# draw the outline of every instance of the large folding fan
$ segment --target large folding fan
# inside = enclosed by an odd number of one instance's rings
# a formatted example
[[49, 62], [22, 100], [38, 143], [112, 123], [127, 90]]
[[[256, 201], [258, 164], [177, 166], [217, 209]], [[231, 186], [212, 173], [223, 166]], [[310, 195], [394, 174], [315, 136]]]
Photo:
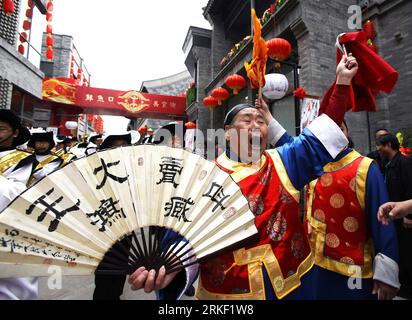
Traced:
[[129, 274], [141, 266], [157, 270], [164, 264], [168, 273], [179, 270], [191, 264], [201, 262], [215, 254], [241, 247], [257, 234], [253, 214], [239, 187], [230, 176], [213, 163], [181, 149], [147, 145], [118, 148], [100, 152], [74, 162], [44, 178], [13, 201], [0, 215], [0, 277], [31, 276], [46, 276], [50, 265], [61, 265], [64, 275], [85, 275], [97, 273]]

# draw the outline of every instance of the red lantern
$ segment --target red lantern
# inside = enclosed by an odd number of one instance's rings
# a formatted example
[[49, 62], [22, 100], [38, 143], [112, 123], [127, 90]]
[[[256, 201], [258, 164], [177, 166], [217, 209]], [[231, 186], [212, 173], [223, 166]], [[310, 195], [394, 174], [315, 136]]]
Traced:
[[26, 12], [26, 17], [30, 19], [33, 17], [33, 13], [32, 9], [27, 9]]
[[51, 34], [53, 33], [52, 27], [49, 23], [46, 28], [46, 33]]
[[46, 20], [49, 22], [53, 21], [52, 20], [52, 13], [48, 12], [46, 14]]
[[[273, 38], [266, 42], [268, 49], [268, 55], [271, 59], [276, 60], [283, 61], [288, 59], [292, 51], [292, 47], [290, 43], [286, 40], [281, 38]], [[280, 68], [280, 65], [275, 66]]]
[[219, 88], [217, 88], [212, 91], [212, 97], [213, 97], [218, 100], [218, 104], [221, 105], [222, 105], [222, 101], [223, 101], [227, 100], [230, 96], [230, 93], [225, 89], [221, 87]]
[[23, 45], [21, 43], [18, 47], [18, 52], [22, 55], [24, 55], [25, 51], [25, 49]]
[[48, 3], [46, 9], [47, 7], [47, 11], [53, 11], [53, 4], [54, 3], [50, 2]]
[[192, 122], [187, 122], [185, 125], [186, 129], [196, 129], [196, 124]]
[[28, 7], [32, 8], [33, 6], [33, 0], [28, 0]]
[[20, 41], [21, 43], [25, 43], [27, 41], [28, 37], [26, 32], [22, 32], [20, 36]]
[[10, 16], [10, 15], [14, 14], [15, 10], [15, 6], [13, 0], [3, 0], [3, 10], [5, 14]]
[[48, 60], [52, 60], [54, 55], [54, 53], [53, 49], [47, 49], [46, 53], [46, 57]]
[[375, 39], [376, 35], [376, 32], [374, 24], [371, 20], [367, 20], [363, 26], [363, 29], [366, 35], [367, 39]]
[[235, 74], [228, 77], [225, 82], [226, 86], [233, 90], [233, 92], [236, 96], [238, 94], [239, 90], [244, 89], [242, 88], [246, 87], [246, 82], [245, 78], [237, 74]]
[[48, 47], [52, 47], [54, 43], [53, 37], [51, 36], [47, 36], [46, 40], [46, 44]]
[[25, 20], [23, 23], [23, 29], [27, 31], [28, 30], [30, 30], [31, 24], [32, 23], [28, 20]]
[[219, 101], [215, 98], [213, 96], [209, 96], [203, 99], [203, 104], [207, 106], [210, 109], [212, 109], [218, 106], [219, 105]]

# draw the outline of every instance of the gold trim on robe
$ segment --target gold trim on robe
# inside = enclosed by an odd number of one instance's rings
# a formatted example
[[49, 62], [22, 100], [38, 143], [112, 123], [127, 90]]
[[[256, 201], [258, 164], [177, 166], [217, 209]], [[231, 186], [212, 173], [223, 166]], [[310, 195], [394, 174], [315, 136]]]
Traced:
[[4, 174], [4, 172], [14, 165], [16, 165], [22, 160], [26, 158], [32, 154], [23, 151], [17, 150], [15, 150], [10, 153], [0, 158], [0, 174]]
[[290, 179], [279, 153], [276, 149], [272, 149], [274, 150], [268, 150], [266, 151], [271, 157], [275, 166], [277, 172], [282, 184], [288, 192], [294, 199], [298, 204], [300, 200], [300, 191], [295, 188]]
[[224, 152], [223, 154], [218, 157], [216, 161], [218, 165], [220, 165], [227, 170], [232, 171], [231, 176], [236, 183], [238, 183], [249, 176], [257, 173], [266, 163], [267, 159], [264, 153], [259, 162], [251, 164], [245, 164], [231, 160]]
[[312, 267], [314, 262], [313, 254], [309, 254], [304, 261], [300, 264], [296, 273], [286, 279], [283, 277], [281, 269], [270, 244], [255, 247], [247, 250], [243, 248], [232, 253], [235, 260], [234, 265], [240, 266], [247, 265], [248, 267], [250, 292], [242, 294], [220, 294], [207, 291], [203, 286], [200, 277], [198, 289], [196, 295], [197, 299], [212, 300], [231, 300], [235, 299], [244, 300], [265, 300], [266, 297], [263, 272], [262, 267], [265, 266], [272, 284], [275, 293], [278, 299], [282, 299], [302, 284], [300, 278], [304, 276]]

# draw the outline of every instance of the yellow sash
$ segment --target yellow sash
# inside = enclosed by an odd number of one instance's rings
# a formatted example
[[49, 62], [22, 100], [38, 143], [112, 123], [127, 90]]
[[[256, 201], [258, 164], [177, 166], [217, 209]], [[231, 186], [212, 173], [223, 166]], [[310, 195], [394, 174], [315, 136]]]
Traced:
[[61, 158], [57, 156], [52, 154], [53, 155], [51, 155], [40, 162], [36, 168], [35, 171], [37, 171], [41, 169], [48, 164], [60, 158], [60, 160], [62, 160]]
[[30, 156], [30, 154], [26, 152], [18, 150], [14, 150], [14, 151], [0, 158], [0, 174], [4, 174], [4, 172], [14, 165], [18, 164], [20, 161]]

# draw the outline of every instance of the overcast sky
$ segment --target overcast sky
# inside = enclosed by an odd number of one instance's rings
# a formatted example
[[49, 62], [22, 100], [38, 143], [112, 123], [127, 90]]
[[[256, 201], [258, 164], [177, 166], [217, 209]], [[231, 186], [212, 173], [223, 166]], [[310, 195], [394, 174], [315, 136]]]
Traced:
[[204, 19], [202, 8], [206, 6], [208, 0], [155, 0], [151, 1], [135, 0], [54, 0], [53, 33], [70, 35], [74, 37], [74, 42], [91, 75], [91, 86], [117, 90], [139, 90], [142, 81], [165, 77], [185, 70], [184, 59], [182, 48], [188, 29], [191, 25], [210, 29], [209, 23]]

